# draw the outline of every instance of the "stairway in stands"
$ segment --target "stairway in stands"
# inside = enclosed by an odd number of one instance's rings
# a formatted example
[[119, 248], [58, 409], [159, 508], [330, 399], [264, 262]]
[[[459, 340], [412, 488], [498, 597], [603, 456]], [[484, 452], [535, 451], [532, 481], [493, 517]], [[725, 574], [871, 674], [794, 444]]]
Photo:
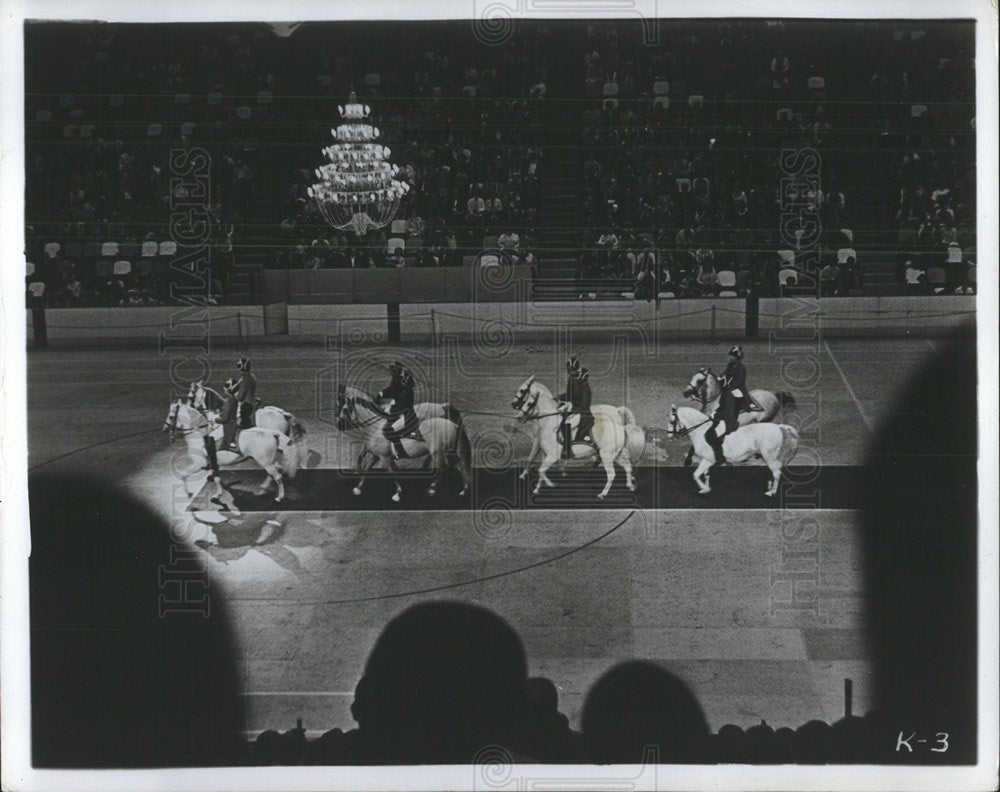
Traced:
[[854, 234], [854, 244], [865, 279], [865, 292], [874, 295], [899, 294], [895, 272], [897, 261], [893, 247], [896, 236], [891, 210], [896, 196], [888, 194], [897, 180], [892, 171], [895, 152], [859, 148], [855, 151], [852, 165], [853, 179], [845, 190], [849, 221]]
[[226, 303], [233, 305], [259, 305], [263, 300], [263, 273], [266, 256], [264, 252], [240, 246], [236, 250], [234, 265], [229, 284], [229, 288], [226, 298]]
[[534, 284], [534, 299], [563, 299], [576, 297], [573, 281], [579, 251], [581, 210], [581, 118], [585, 108], [583, 88], [586, 27], [570, 26], [553, 29], [552, 51], [560, 54], [547, 64], [547, 95], [544, 122], [544, 148], [545, 162], [540, 211], [539, 241], [540, 277]]

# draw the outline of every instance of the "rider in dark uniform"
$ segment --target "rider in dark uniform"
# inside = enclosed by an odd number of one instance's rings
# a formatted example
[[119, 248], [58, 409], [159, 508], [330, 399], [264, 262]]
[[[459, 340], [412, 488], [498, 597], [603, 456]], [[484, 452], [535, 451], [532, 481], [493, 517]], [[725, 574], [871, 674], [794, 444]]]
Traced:
[[724, 463], [723, 442], [725, 435], [736, 430], [738, 426], [738, 416], [741, 410], [746, 409], [748, 402], [746, 384], [746, 368], [742, 362], [744, 355], [742, 347], [737, 345], [729, 350], [730, 360], [721, 378], [722, 391], [718, 407], [712, 416], [713, 421], [705, 436], [716, 455], [716, 464]]
[[223, 426], [222, 450], [237, 451], [236, 444], [238, 401], [236, 396], [238, 383], [234, 378], [229, 378], [224, 385], [225, 398], [217, 417], [216, 422]]
[[257, 382], [255, 375], [251, 371], [251, 364], [246, 355], [242, 355], [237, 363], [237, 368], [240, 373], [235, 394], [238, 405], [238, 425], [240, 429], [253, 427], [253, 416], [255, 409]]
[[[575, 439], [580, 440], [586, 440], [594, 423], [594, 419], [591, 409], [592, 395], [589, 383], [589, 373], [587, 369], [582, 368], [577, 357], [573, 356], [566, 362], [568, 377], [566, 392], [556, 397], [561, 401], [568, 401], [571, 405], [571, 412], [580, 414], [580, 419]], [[567, 420], [562, 426], [564, 448], [563, 458], [572, 458], [572, 430]]]
[[[393, 443], [396, 459], [408, 457], [401, 443], [401, 438], [411, 433], [420, 436], [416, 431], [418, 420], [413, 408], [415, 383], [413, 374], [398, 361], [392, 364], [389, 369], [392, 376], [390, 384], [375, 396], [378, 402], [392, 398], [393, 402], [389, 409], [391, 417], [383, 427], [383, 435]], [[404, 418], [399, 426], [399, 416]]]

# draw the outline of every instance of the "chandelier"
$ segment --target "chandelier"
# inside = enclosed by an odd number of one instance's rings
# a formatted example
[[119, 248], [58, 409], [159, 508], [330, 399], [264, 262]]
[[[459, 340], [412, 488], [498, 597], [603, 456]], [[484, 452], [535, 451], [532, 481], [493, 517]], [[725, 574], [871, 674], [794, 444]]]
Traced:
[[390, 149], [375, 142], [380, 136], [379, 128], [364, 123], [370, 113], [370, 106], [359, 104], [353, 91], [346, 107], [337, 106], [344, 123], [331, 130], [336, 142], [322, 150], [328, 162], [314, 171], [320, 181], [308, 188], [308, 195], [316, 200], [318, 207], [327, 223], [340, 230], [353, 229], [357, 236], [362, 236], [372, 229], [382, 228], [394, 219], [401, 197], [410, 190], [410, 185], [394, 178], [399, 172], [398, 166], [389, 164]]

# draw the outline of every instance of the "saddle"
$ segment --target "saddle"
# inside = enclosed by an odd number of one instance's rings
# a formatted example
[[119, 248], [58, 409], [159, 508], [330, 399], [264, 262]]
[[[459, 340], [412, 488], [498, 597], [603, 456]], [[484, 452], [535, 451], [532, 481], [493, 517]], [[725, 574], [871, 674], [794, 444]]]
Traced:
[[[562, 419], [560, 425], [555, 429], [557, 436], [561, 437], [563, 432], [570, 431], [571, 443], [582, 443], [588, 445], [596, 451], [598, 451], [597, 445], [591, 436], [583, 437], [576, 436], [582, 419], [581, 413], [572, 411], [572, 405], [568, 402], [560, 402], [557, 409], [562, 413]], [[588, 429], [588, 433], [592, 431], [593, 424], [591, 422], [591, 429]]]
[[[388, 421], [383, 429], [383, 433], [386, 438], [391, 441], [396, 441], [407, 438], [423, 442], [425, 439], [419, 431], [419, 420], [415, 413], [411, 413], [410, 419], [406, 421], [406, 414], [401, 414], [392, 421]], [[399, 422], [403, 422], [401, 426]]]

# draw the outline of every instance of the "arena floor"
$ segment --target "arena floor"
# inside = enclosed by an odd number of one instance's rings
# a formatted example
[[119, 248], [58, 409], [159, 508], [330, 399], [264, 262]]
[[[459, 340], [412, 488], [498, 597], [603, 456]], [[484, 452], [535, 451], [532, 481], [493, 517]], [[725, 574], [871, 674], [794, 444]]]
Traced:
[[[814, 717], [833, 721], [844, 713], [843, 679], [853, 679], [855, 713], [871, 704], [872, 663], [863, 638], [864, 595], [857, 510], [819, 501], [819, 532], [785, 539], [781, 528], [800, 518], [784, 508], [725, 509], [722, 495], [672, 509], [662, 496], [655, 507], [589, 508], [597, 501], [578, 471], [554, 479], [571, 493], [563, 508], [465, 509], [395, 506], [377, 486], [365, 492], [363, 503], [320, 511], [295, 510], [302, 495], [293, 484], [280, 508], [262, 499], [238, 513], [183, 496], [173, 466], [183, 453], [161, 433], [173, 382], [200, 377], [201, 367], [151, 350], [51, 349], [28, 353], [29, 465], [33, 469], [85, 472], [130, 489], [200, 540], [213, 532], [217, 541], [198, 550], [213, 580], [212, 597], [223, 597], [235, 618], [241, 650], [247, 733], [292, 728], [300, 717], [309, 733], [354, 726], [348, 709], [367, 654], [388, 619], [414, 602], [433, 596], [483, 604], [508, 620], [525, 640], [531, 673], [552, 678], [560, 692], [560, 707], [577, 727], [586, 691], [614, 662], [637, 657], [661, 662], [687, 680], [701, 701], [713, 730], [726, 723], [798, 726]], [[333, 398], [340, 380], [375, 391], [389, 361], [401, 356], [418, 374], [418, 400], [449, 401], [463, 411], [478, 467], [516, 467], [530, 446], [508, 405], [519, 384], [531, 373], [554, 388], [563, 385], [567, 344], [517, 343], [500, 353], [463, 345], [436, 351], [423, 347], [250, 346], [263, 402], [282, 406], [303, 419], [316, 468], [350, 469], [357, 453], [331, 423]], [[933, 339], [832, 339], [821, 343], [813, 366], [800, 346], [745, 342], [750, 387], [792, 390], [800, 408], [781, 419], [802, 429], [803, 443], [795, 465], [852, 468], [862, 465], [872, 436], [915, 368], [939, 351]], [[665, 439], [666, 411], [699, 366], [725, 367], [727, 343], [665, 342], [643, 350], [593, 341], [571, 345], [589, 369], [596, 403], [628, 404], [651, 439], [641, 466], [670, 468], [673, 481], [688, 447]], [[811, 570], [815, 607], [797, 612], [784, 606], [791, 594], [784, 572]], [[210, 349], [208, 380], [217, 388], [235, 370], [234, 348]], [[226, 479], [244, 505], [264, 474], [245, 465]], [[715, 488], [755, 486], [749, 472], [723, 468], [712, 476]], [[790, 551], [817, 561], [804, 567], [788, 562]], [[759, 467], [761, 492], [768, 473]]]

